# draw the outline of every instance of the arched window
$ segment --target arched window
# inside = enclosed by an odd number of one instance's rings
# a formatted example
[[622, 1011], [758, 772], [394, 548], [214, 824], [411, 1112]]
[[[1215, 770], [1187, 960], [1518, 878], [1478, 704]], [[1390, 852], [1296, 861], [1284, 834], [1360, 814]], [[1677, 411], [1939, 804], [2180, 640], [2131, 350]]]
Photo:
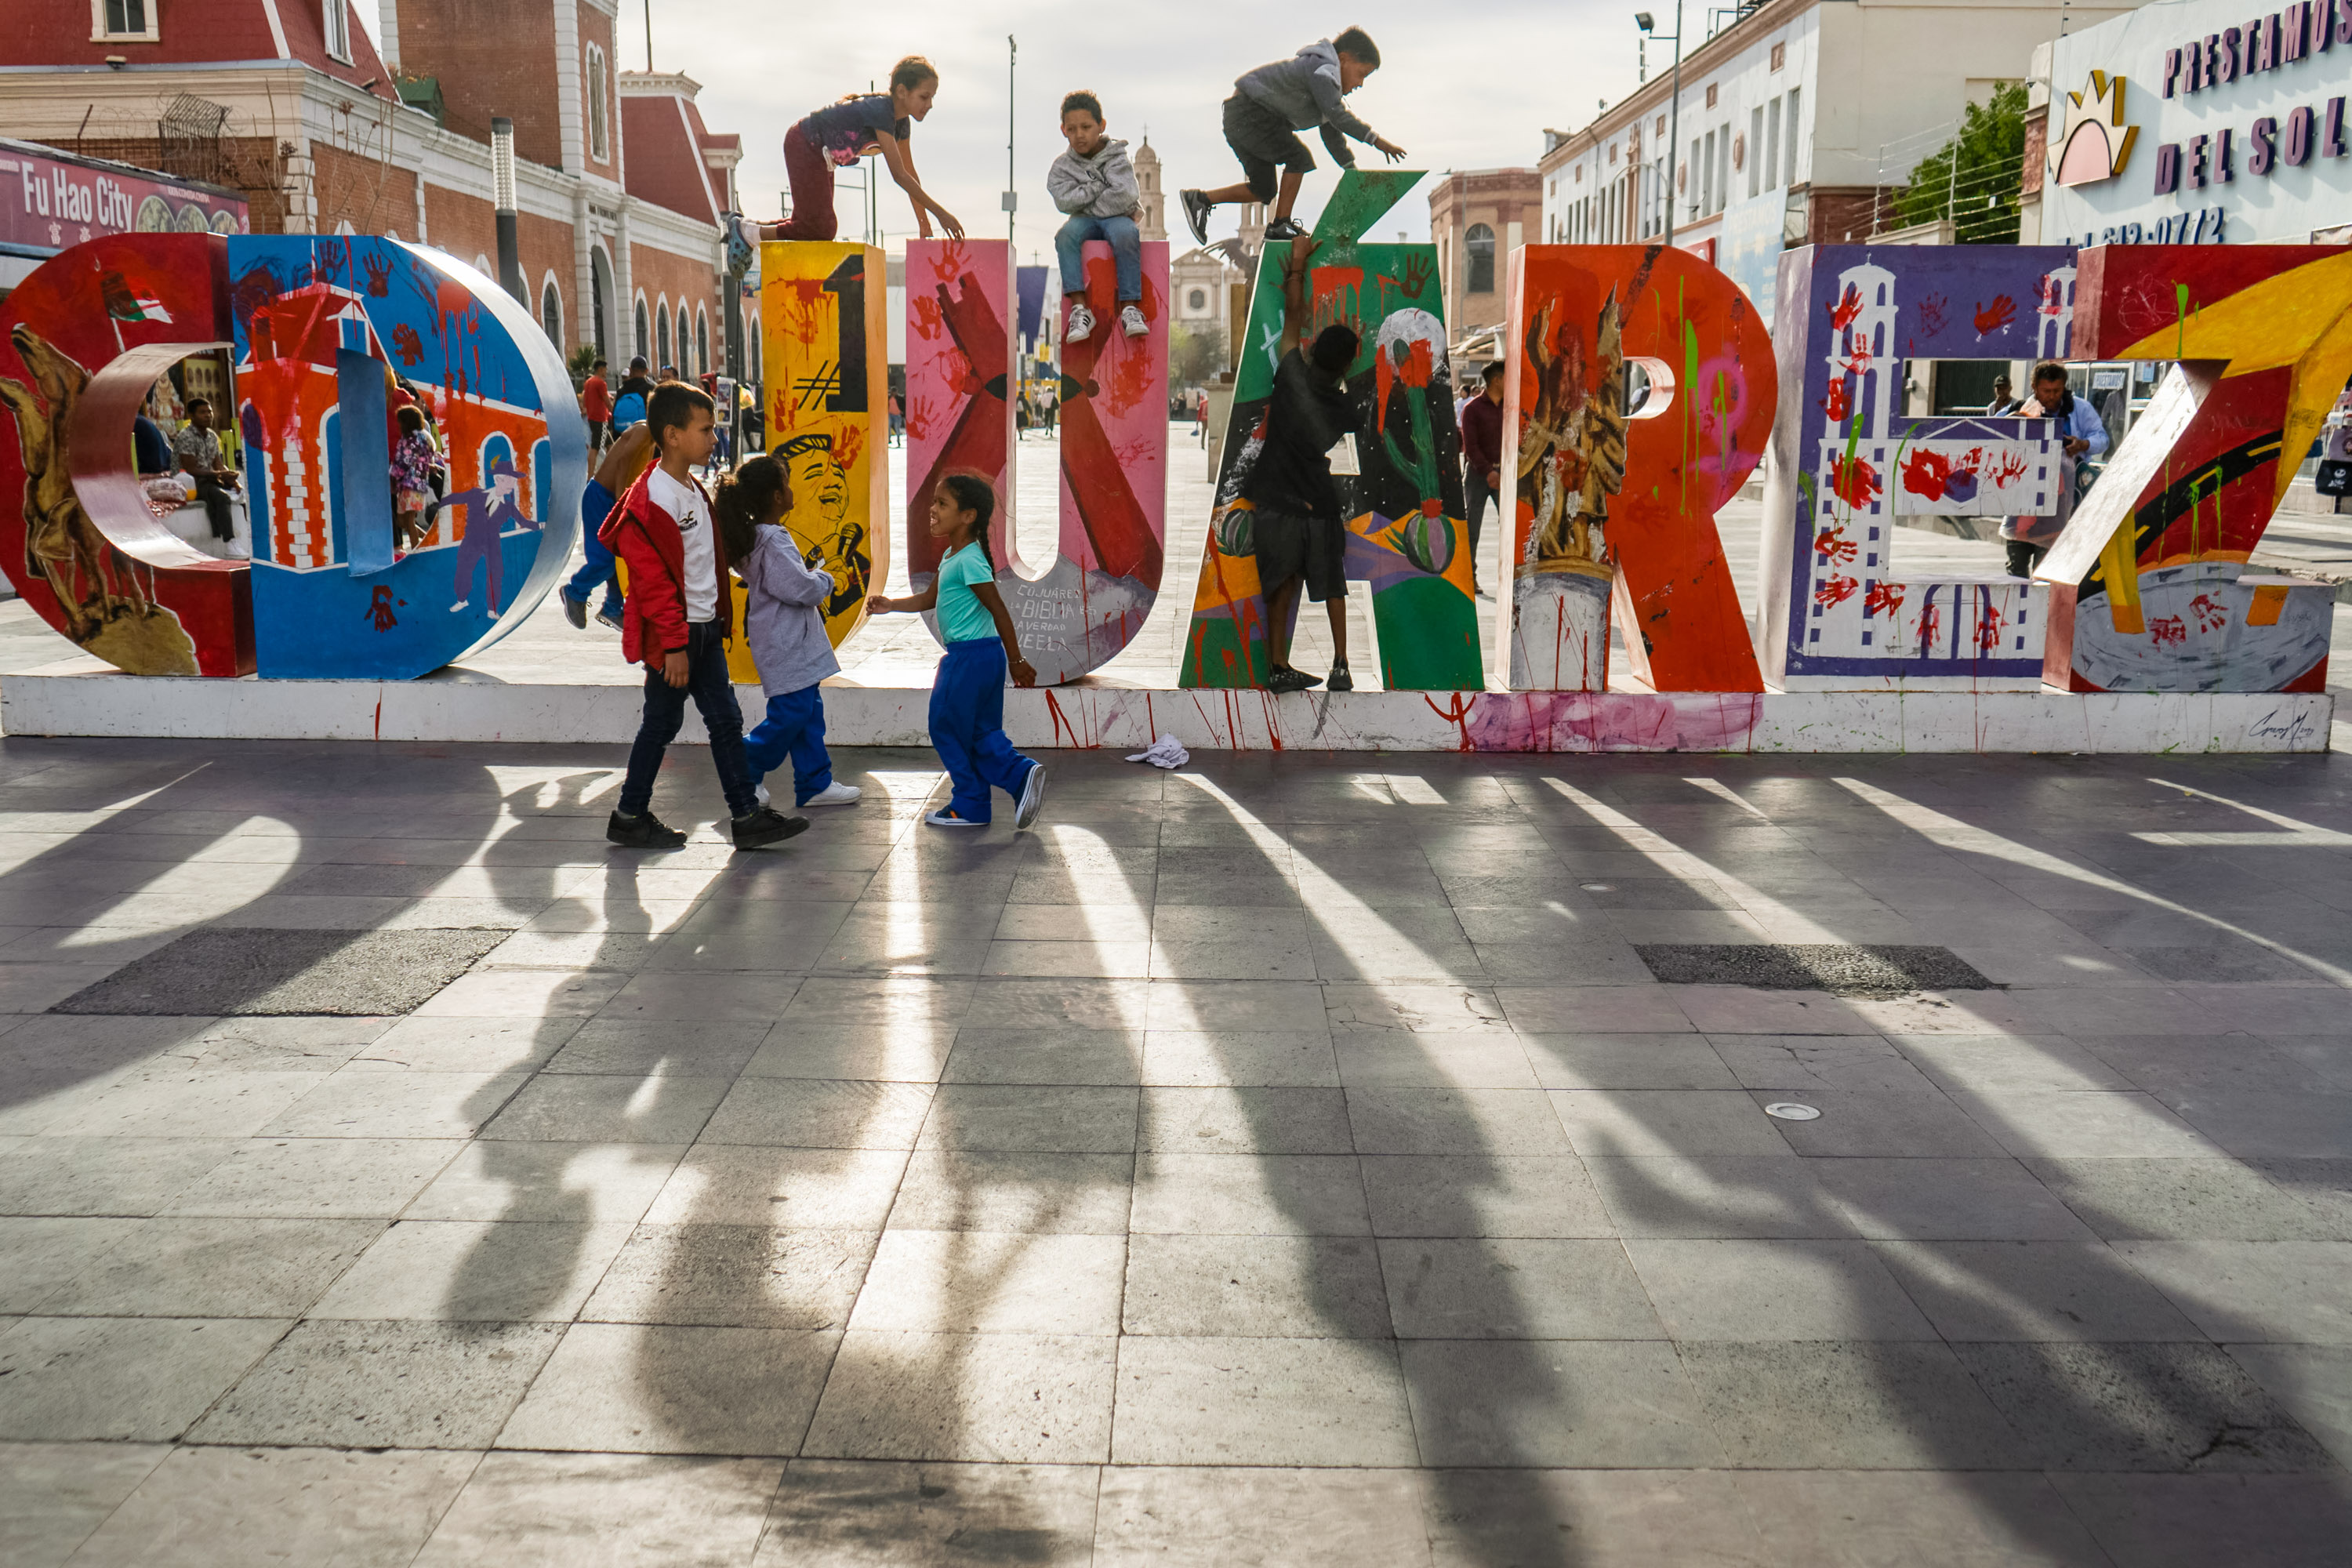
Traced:
[[709, 320], [707, 310], [698, 306], [696, 321], [696, 367], [698, 374], [708, 374], [710, 369]]
[[1470, 226], [1465, 236], [1465, 247], [1468, 261], [1468, 277], [1465, 288], [1469, 294], [1492, 293], [1495, 289], [1495, 236], [1491, 227], [1483, 224]]
[[673, 365], [669, 308], [665, 298], [656, 304], [655, 333], [656, 363], [653, 368], [657, 376], [664, 369]]
[[587, 47], [584, 89], [586, 99], [591, 159], [600, 163], [610, 163], [608, 120], [609, 88], [605, 54], [601, 46], [592, 43]]
[[482, 442], [478, 451], [477, 485], [487, 489], [491, 481], [492, 466], [495, 459], [502, 458], [510, 463], [516, 462], [512, 442], [503, 434], [494, 432]]
[[634, 310], [634, 355], [644, 359], [650, 356], [651, 347], [646, 305], [643, 297], [639, 296], [635, 301]]
[[1207, 295], [1205, 290], [1198, 288], [1190, 290], [1188, 296], [1188, 308], [1194, 311], [1204, 311], [1207, 308]]
[[594, 349], [599, 355], [608, 355], [612, 350], [608, 340], [612, 291], [609, 262], [603, 247], [599, 245], [591, 250], [591, 334]]
[[541, 305], [541, 324], [550, 341], [561, 350], [563, 341], [562, 301], [556, 280], [551, 276], [543, 285]]

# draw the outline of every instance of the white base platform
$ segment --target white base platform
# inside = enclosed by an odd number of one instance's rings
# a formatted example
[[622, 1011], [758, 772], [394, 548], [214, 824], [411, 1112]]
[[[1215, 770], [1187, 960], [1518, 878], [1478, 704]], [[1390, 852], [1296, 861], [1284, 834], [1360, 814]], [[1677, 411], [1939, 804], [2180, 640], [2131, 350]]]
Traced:
[[[2334, 701], [2328, 694], [2125, 695], [2038, 692], [1802, 692], [1754, 695], [1378, 692], [1273, 696], [1255, 690], [1157, 690], [1083, 686], [1006, 694], [1006, 731], [1020, 747], [1139, 750], [1164, 731], [1196, 750], [1808, 752], [2312, 752], [2326, 751]], [[412, 682], [206, 680], [88, 673], [0, 675], [0, 722], [9, 735], [627, 743], [636, 728], [642, 699], [635, 685], [531, 684], [449, 678]], [[836, 745], [926, 746], [929, 689], [834, 684], [825, 689], [828, 741]], [[747, 720], [755, 722], [763, 704], [756, 687], [739, 689]], [[703, 739], [691, 709], [681, 741]]]

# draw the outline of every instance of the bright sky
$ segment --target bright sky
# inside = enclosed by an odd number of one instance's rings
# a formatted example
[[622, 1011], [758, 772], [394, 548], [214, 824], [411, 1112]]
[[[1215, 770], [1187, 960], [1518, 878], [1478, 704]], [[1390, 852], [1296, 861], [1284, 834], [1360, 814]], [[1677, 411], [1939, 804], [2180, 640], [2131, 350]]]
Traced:
[[[1064, 91], [1087, 87], [1103, 98], [1112, 134], [1139, 142], [1147, 127], [1162, 159], [1171, 232], [1182, 234], [1176, 188], [1234, 182], [1240, 173], [1223, 140], [1218, 110], [1237, 75], [1354, 23], [1372, 34], [1386, 63], [1349, 102], [1376, 130], [1411, 153], [1405, 167], [1436, 171], [1535, 164], [1546, 125], [1572, 130], [1636, 83], [1634, 0], [1478, 0], [1465, 6], [1360, 0], [1321, 15], [1232, 0], [1192, 0], [1164, 8], [1060, 0], [973, 5], [971, 0], [900, 0], [899, 5], [777, 5], [771, 0], [650, 0], [656, 69], [683, 71], [703, 86], [698, 101], [707, 124], [744, 136], [738, 186], [751, 213], [774, 218], [784, 184], [782, 135], [806, 111], [886, 76], [903, 53], [926, 54], [942, 72], [937, 104], [911, 143], [926, 186], [976, 235], [1003, 236], [1007, 136], [1006, 33], [1019, 37], [1015, 163], [1022, 258], [1045, 248], [1060, 220], [1044, 189], [1045, 170], [1062, 148], [1055, 109]], [[619, 66], [646, 68], [646, 0], [620, 0]], [[913, 232], [908, 203], [883, 174], [879, 211], [887, 244]], [[1425, 239], [1429, 220], [1424, 186], [1380, 226]], [[1318, 140], [1306, 138], [1322, 167], [1308, 181], [1298, 216], [1310, 221], [1333, 180]], [[1704, 5], [1688, 7], [1694, 44], [1705, 34]], [[376, 0], [356, 0], [363, 21], [374, 30]], [[845, 188], [840, 202], [846, 234], [856, 197]], [[1233, 232], [1231, 208], [1211, 237]], [[1648, 0], [1670, 28], [1671, 5]], [[1379, 154], [1358, 148], [1366, 165], [1380, 165]]]

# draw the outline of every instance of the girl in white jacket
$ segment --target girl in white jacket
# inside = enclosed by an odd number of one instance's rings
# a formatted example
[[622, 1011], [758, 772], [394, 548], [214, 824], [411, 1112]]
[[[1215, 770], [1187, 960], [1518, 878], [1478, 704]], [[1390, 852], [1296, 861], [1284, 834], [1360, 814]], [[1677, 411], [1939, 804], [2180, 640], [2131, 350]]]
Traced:
[[[765, 718], [743, 740], [755, 783], [791, 757], [797, 806], [850, 805], [861, 797], [859, 787], [834, 781], [825, 747], [821, 681], [840, 669], [819, 608], [835, 590], [831, 574], [807, 566], [782, 521], [793, 504], [784, 468], [774, 457], [754, 457], [719, 481], [713, 506], [734, 569], [747, 587], [745, 631], [766, 698]], [[761, 783], [758, 798], [766, 805], [769, 790]]]

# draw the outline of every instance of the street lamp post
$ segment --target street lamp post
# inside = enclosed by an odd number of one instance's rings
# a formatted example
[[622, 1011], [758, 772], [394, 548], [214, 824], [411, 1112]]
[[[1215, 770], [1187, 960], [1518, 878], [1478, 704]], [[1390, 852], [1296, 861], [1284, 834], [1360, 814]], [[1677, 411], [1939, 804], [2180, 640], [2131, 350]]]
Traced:
[[[1664, 202], [1665, 212], [1664, 241], [1671, 246], [1674, 237], [1675, 195], [1675, 182], [1679, 140], [1679, 111], [1681, 50], [1680, 30], [1683, 24], [1683, 0], [1675, 0], [1675, 31], [1672, 37], [1675, 47], [1671, 91], [1669, 127], [1663, 178], [1664, 184]], [[1654, 18], [1649, 12], [1635, 13], [1637, 26], [1643, 35], [1654, 37]]]
[[519, 255], [516, 173], [513, 128], [510, 119], [495, 116], [491, 121], [491, 153], [496, 235], [499, 282], [518, 302], [529, 306]]
[[1017, 179], [1015, 157], [1015, 129], [1016, 121], [1015, 73], [1017, 63], [1017, 37], [1008, 34], [1008, 179], [1002, 201], [1003, 209], [1007, 216], [1009, 248], [1013, 242], [1017, 206]]

